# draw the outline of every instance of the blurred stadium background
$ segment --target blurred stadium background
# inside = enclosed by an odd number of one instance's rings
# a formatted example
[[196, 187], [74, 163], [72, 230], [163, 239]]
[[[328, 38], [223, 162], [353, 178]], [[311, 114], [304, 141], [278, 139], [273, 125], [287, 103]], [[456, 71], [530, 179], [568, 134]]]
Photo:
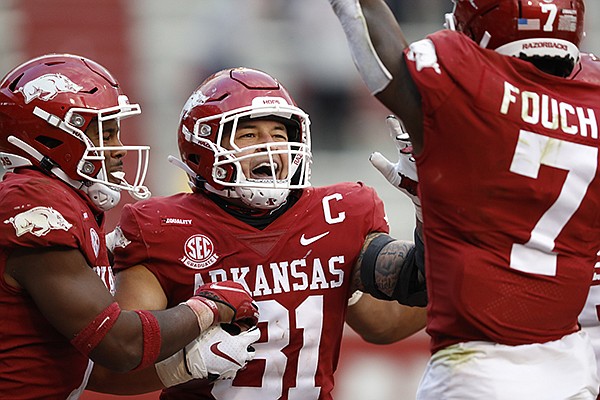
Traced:
[[[311, 115], [314, 151], [313, 185], [323, 185], [341, 181], [362, 181], [376, 188], [386, 205], [392, 232], [398, 238], [411, 239], [414, 226], [413, 210], [409, 200], [394, 190], [369, 164], [368, 155], [377, 149], [391, 159], [395, 159], [395, 148], [391, 145], [384, 120], [388, 112], [371, 97], [354, 68], [342, 30], [326, 0], [24, 0], [0, 0], [0, 75], [4, 75], [14, 66], [34, 56], [52, 52], [81, 54], [100, 62], [115, 74], [132, 101], [142, 104], [142, 116], [124, 122], [124, 142], [150, 144], [152, 148], [148, 184], [154, 195], [167, 195], [187, 189], [184, 173], [167, 162], [167, 155], [177, 154], [175, 133], [181, 108], [190, 93], [209, 74], [226, 67], [245, 66], [261, 69], [276, 77], [289, 89], [299, 105]], [[398, 344], [386, 346], [367, 345], [348, 329], [343, 343], [335, 393], [337, 400], [378, 399], [412, 400], [427, 358], [427, 337], [423, 332]], [[410, 42], [442, 27], [444, 13], [452, 9], [451, 0], [388, 0]], [[582, 46], [584, 51], [600, 53], [600, 1], [587, 0], [587, 38]], [[118, 398], [86, 392], [83, 399], [92, 400]], [[158, 399], [155, 394], [119, 397], [133, 399]], [[108, 219], [109, 230], [116, 224], [116, 211]]]

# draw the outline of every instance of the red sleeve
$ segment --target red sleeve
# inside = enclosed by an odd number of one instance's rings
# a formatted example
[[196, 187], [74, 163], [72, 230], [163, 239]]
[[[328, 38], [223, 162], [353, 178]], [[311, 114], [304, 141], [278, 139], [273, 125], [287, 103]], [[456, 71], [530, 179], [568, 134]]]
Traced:
[[73, 248], [81, 248], [84, 235], [82, 225], [82, 218], [93, 218], [92, 214], [81, 215], [79, 208], [72, 206], [76, 199], [64, 190], [52, 185], [43, 186], [39, 185], [15, 185], [11, 187], [10, 194], [2, 199], [2, 208], [0, 212], [0, 232], [5, 246], [38, 247], [63, 246]]
[[[475, 63], [471, 60], [479, 59], [472, 54], [484, 51], [464, 34], [448, 30], [441, 30], [418, 42], [413, 43], [404, 51], [410, 73], [421, 94], [425, 112], [433, 112], [447, 101], [454, 90], [461, 86], [479, 86], [485, 68], [483, 64]], [[462, 88], [469, 92], [474, 92], [473, 88]], [[433, 50], [429, 47], [432, 42]], [[425, 54], [419, 55], [422, 50]]]
[[371, 196], [371, 200], [374, 205], [372, 208], [373, 212], [372, 219], [372, 227], [369, 232], [380, 232], [389, 233], [389, 225], [385, 210], [383, 201], [381, 200], [376, 191], [372, 188], [368, 186], [364, 186], [366, 190], [370, 192]]
[[140, 227], [138, 220], [141, 214], [133, 205], [127, 204], [123, 208], [118, 225], [115, 232], [114, 264], [113, 268], [116, 272], [140, 264], [146, 264], [149, 257], [143, 231]]

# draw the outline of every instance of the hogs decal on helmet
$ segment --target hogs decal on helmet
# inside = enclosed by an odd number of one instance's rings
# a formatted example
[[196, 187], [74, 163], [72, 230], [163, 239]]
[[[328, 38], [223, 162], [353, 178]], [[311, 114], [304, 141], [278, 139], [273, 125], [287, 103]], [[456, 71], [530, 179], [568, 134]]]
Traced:
[[[310, 123], [308, 115], [298, 107], [286, 89], [275, 79], [262, 71], [246, 68], [234, 68], [220, 71], [206, 79], [191, 95], [182, 110], [178, 134], [178, 143], [183, 167], [191, 178], [191, 184], [196, 188], [202, 187], [223, 197], [240, 199], [250, 207], [266, 209], [276, 208], [284, 202], [291, 189], [299, 189], [309, 186], [310, 170], [312, 159], [310, 143]], [[249, 119], [263, 119], [281, 122], [287, 129], [288, 138], [286, 142], [279, 141], [239, 148], [234, 141], [236, 129], [240, 122]], [[249, 160], [261, 165], [261, 171], [245, 177], [240, 160]], [[287, 171], [286, 176], [280, 176], [281, 171]]]
[[[0, 150], [4, 169], [8, 170], [27, 165], [33, 165], [53, 174], [73, 187], [84, 191], [101, 210], [111, 209], [120, 200], [120, 190], [126, 190], [136, 198], [147, 198], [150, 191], [143, 185], [148, 163], [148, 146], [123, 146], [119, 139], [119, 146], [110, 146], [104, 143], [103, 134], [107, 125], [113, 124], [119, 130], [121, 119], [141, 113], [139, 105], [129, 103], [127, 96], [122, 93], [119, 83], [105, 68], [93, 61], [84, 57], [66, 54], [49, 54], [28, 61], [9, 72], [0, 83]], [[105, 153], [114, 151], [137, 152], [138, 160], [137, 172], [133, 183], [126, 182], [123, 171], [110, 171], [105, 162]], [[98, 135], [97, 145], [85, 133], [92, 125]]]

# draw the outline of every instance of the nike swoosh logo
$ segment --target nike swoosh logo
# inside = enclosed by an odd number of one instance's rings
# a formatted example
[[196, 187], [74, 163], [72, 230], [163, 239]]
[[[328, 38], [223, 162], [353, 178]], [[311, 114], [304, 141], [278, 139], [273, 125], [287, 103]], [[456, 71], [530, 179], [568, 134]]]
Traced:
[[230, 356], [219, 349], [218, 346], [221, 342], [222, 341], [218, 341], [210, 346], [210, 350], [217, 356], [227, 360], [241, 367], [242, 365]]
[[303, 246], [307, 246], [319, 240], [324, 237], [330, 233], [329, 231], [328, 231], [314, 237], [306, 238], [304, 234], [301, 236], [300, 240], [300, 244]]

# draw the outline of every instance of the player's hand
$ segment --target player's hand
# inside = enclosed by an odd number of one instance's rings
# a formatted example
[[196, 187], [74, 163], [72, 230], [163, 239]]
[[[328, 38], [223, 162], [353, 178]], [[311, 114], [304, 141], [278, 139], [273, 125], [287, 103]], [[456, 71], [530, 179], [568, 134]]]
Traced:
[[240, 332], [239, 328], [235, 326], [228, 326], [224, 324], [211, 327], [184, 348], [170, 357], [155, 365], [157, 373], [163, 384], [168, 387], [184, 383], [192, 379], [208, 379], [212, 380], [227, 379], [232, 379], [238, 371], [254, 358], [256, 349], [251, 345], [260, 338], [260, 332], [256, 326], [247, 331]]
[[[207, 303], [211, 302], [226, 306], [227, 308], [220, 307], [214, 322], [232, 323], [247, 327], [252, 327], [257, 324], [259, 315], [258, 307], [249, 294], [240, 283], [230, 281], [211, 283], [200, 286], [196, 291], [192, 299], [197, 299]], [[232, 313], [227, 312], [223, 314], [223, 310], [227, 311], [231, 310]]]
[[391, 114], [386, 119], [390, 134], [398, 150], [398, 161], [395, 163], [390, 162], [385, 156], [378, 152], [371, 153], [370, 161], [375, 168], [395, 187], [408, 196], [412, 201], [415, 207], [415, 211], [418, 221], [422, 223], [422, 216], [421, 203], [418, 197], [418, 179], [415, 161], [412, 155], [412, 145], [410, 141], [409, 136], [400, 120]]
[[[219, 327], [215, 327], [211, 338], [205, 339], [210, 341], [210, 346], [197, 346], [196, 352], [201, 351], [207, 367], [209, 379], [213, 380], [232, 379], [240, 369], [244, 368], [246, 364], [254, 358], [255, 354], [255, 348], [251, 345], [260, 339], [260, 330], [255, 326], [247, 330], [240, 332], [237, 325], [229, 325], [223, 324]], [[188, 355], [188, 362], [194, 359], [194, 355], [191, 351]], [[206, 333], [211, 336], [211, 331]]]

